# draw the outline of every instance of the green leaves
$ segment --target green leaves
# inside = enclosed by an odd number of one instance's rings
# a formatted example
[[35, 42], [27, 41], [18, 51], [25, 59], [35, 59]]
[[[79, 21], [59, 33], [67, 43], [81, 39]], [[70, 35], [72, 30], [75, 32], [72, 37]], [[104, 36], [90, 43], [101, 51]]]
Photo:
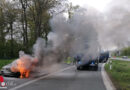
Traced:
[[130, 47], [125, 48], [123, 49], [121, 54], [123, 55], [121, 56], [130, 56]]

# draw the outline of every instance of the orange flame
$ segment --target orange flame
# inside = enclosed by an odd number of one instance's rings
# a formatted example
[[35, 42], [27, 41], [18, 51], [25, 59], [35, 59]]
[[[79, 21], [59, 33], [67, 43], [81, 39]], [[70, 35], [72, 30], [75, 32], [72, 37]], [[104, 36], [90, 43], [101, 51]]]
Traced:
[[11, 69], [12, 72], [20, 72], [20, 78], [28, 78], [30, 74], [30, 72], [34, 69], [36, 64], [38, 61], [37, 59], [33, 59], [33, 61], [25, 60], [22, 59], [21, 61], [21, 58], [17, 60], [16, 63], [17, 65], [16, 66], [12, 66]]
[[21, 75], [20, 74], [20, 78], [24, 78], [22, 77], [28, 78], [29, 76], [30, 70], [28, 69], [26, 69], [25, 64], [26, 63], [21, 61], [23, 60], [18, 60], [18, 67], [17, 67]]

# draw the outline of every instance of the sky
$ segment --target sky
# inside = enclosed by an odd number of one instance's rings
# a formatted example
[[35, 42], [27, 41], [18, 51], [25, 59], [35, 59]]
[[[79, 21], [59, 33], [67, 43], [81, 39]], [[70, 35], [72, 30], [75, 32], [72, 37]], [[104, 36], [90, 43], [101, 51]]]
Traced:
[[[118, 48], [119, 49], [125, 47], [130, 46], [130, 36], [129, 38], [130, 32], [130, 27], [129, 22], [130, 24], [130, 17], [129, 19], [130, 13], [130, 0], [70, 0], [70, 3], [71, 1], [73, 5], [78, 5], [82, 7], [87, 9], [89, 14], [90, 13], [92, 12], [92, 14], [90, 14], [95, 16], [95, 24], [97, 21], [98, 27], [96, 29], [98, 33], [100, 43], [102, 47], [109, 49], [114, 49]], [[97, 20], [96, 18], [97, 16]]]
[[71, 0], [69, 1], [73, 3], [73, 5], [79, 5], [85, 7], [92, 7], [96, 9], [101, 12], [105, 12], [109, 6], [109, 3], [113, 0], [81, 0], [83, 1], [79, 0]]

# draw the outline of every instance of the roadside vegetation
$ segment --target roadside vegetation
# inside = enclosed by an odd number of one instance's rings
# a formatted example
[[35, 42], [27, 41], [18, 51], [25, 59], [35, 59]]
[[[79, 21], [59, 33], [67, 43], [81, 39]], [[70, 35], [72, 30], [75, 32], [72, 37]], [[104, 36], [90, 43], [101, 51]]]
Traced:
[[128, 56], [126, 57], [130, 58], [130, 47], [124, 47], [126, 48], [122, 48], [121, 50], [114, 51], [112, 54], [112, 56], [117, 56], [115, 57], [122, 58], [124, 56]]
[[53, 8], [55, 8], [58, 4], [62, 3], [58, 0], [46, 0], [48, 1], [40, 0], [1, 0], [0, 3], [0, 47], [1, 49], [0, 54], [0, 58], [14, 58], [18, 57], [18, 52], [21, 50], [25, 51], [26, 53], [30, 53], [31, 51], [30, 49], [35, 42], [35, 40], [39, 37], [44, 38], [46, 42], [47, 40], [47, 36], [48, 34], [51, 30], [49, 23], [49, 21], [52, 16], [48, 11]]
[[12, 62], [13, 60], [14, 62], [14, 59], [8, 60], [4, 59], [0, 59], [0, 69], [4, 66]]
[[130, 47], [129, 47], [122, 49], [121, 54], [123, 56], [130, 56]]
[[[117, 56], [115, 57], [121, 58], [124, 56]], [[130, 56], [126, 56], [129, 58], [130, 58]]]
[[105, 65], [105, 69], [110, 77], [112, 81], [117, 89], [118, 90], [130, 90], [130, 62], [128, 61], [124, 61], [112, 60], [112, 68], [110, 71], [110, 63], [109, 63]]
[[[50, 19], [51, 20], [53, 16], [63, 13], [67, 11], [69, 15], [69, 18], [71, 18], [73, 14], [73, 11], [78, 8], [78, 6], [74, 6], [66, 0], [0, 0], [0, 58], [6, 58], [4, 59], [10, 58], [14, 58], [18, 57], [18, 52], [21, 50], [25, 52], [26, 53], [31, 53], [32, 47], [35, 42], [39, 37], [43, 38], [46, 42], [47, 45], [48, 38], [48, 34], [52, 31], [50, 23]], [[57, 11], [57, 7], [61, 9], [59, 9]]]

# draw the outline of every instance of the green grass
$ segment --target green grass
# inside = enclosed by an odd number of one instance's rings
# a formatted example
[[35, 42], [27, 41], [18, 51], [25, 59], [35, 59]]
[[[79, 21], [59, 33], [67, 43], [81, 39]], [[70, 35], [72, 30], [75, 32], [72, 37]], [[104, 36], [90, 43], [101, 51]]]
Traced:
[[14, 59], [8, 60], [4, 59], [0, 59], [0, 69], [4, 66], [12, 62], [13, 60], [14, 62]]
[[112, 81], [117, 89], [118, 90], [130, 90], [130, 62], [128, 61], [124, 61], [112, 60], [112, 70], [109, 69], [109, 65], [110, 63], [105, 65], [105, 69], [109, 75]]

